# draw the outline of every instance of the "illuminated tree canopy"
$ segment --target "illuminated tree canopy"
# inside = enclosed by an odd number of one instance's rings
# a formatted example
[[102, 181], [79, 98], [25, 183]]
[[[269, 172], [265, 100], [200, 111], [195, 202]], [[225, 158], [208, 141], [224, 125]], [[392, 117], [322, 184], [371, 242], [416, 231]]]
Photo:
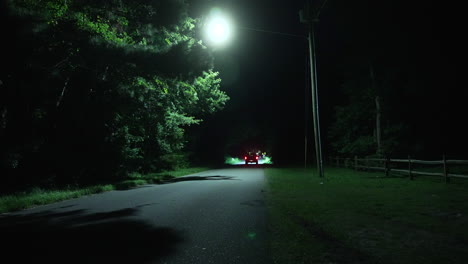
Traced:
[[[91, 177], [112, 177], [132, 171], [160, 170], [180, 165], [186, 138], [183, 128], [200, 123], [205, 117], [223, 108], [229, 98], [220, 88], [220, 79], [217, 72], [213, 71], [212, 55], [195, 34], [197, 19], [188, 16], [186, 1], [125, 1], [16, 0], [8, 2], [8, 21], [11, 26], [6, 35], [11, 42], [9, 48], [12, 56], [7, 60], [8, 70], [0, 74], [4, 91], [0, 102], [2, 126], [0, 130], [1, 150], [3, 170], [30, 168], [45, 175], [53, 175], [66, 181]], [[66, 171], [73, 167], [73, 173]]]

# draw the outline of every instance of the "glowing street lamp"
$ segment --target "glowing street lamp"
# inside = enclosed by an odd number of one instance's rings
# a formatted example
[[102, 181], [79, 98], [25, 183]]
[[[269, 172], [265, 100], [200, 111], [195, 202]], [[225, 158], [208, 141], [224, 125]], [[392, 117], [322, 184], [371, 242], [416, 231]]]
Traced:
[[215, 8], [211, 10], [211, 11], [206, 24], [205, 29], [205, 36], [207, 43], [212, 44], [216, 46], [221, 46], [229, 42], [232, 37], [233, 31], [232, 23], [226, 15], [222, 13], [220, 9]]
[[[309, 27], [307, 41], [308, 39], [309, 54], [310, 58], [309, 62], [311, 82], [312, 98], [312, 106], [314, 129], [316, 156], [318, 173], [320, 178], [324, 178], [321, 140], [320, 133], [319, 112], [318, 101], [316, 68], [314, 30], [313, 24], [318, 21], [318, 19], [320, 12], [327, 2], [329, 0], [323, 0], [320, 8], [313, 16], [311, 13], [310, 0], [308, 0], [306, 4], [305, 14], [301, 9], [300, 14], [300, 21], [303, 23], [308, 24]], [[232, 24], [226, 15], [223, 14], [221, 10], [217, 8], [213, 8], [210, 12], [205, 28], [205, 36], [208, 42], [216, 46], [221, 46], [226, 43], [231, 39], [233, 30]], [[239, 27], [244, 29], [274, 34], [304, 38], [305, 36], [256, 29], [244, 27]], [[307, 137], [305, 140], [305, 149], [307, 146]], [[307, 150], [305, 150], [305, 165], [306, 163], [306, 156]]]

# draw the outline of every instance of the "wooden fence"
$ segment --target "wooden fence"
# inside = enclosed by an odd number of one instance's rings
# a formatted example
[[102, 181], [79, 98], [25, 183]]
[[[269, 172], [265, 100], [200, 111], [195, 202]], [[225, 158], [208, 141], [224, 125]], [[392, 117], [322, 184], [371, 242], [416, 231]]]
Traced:
[[[415, 175], [428, 176], [437, 176], [445, 178], [445, 182], [449, 182], [451, 178], [468, 178], [468, 175], [454, 173], [450, 173], [449, 165], [468, 165], [468, 160], [448, 160], [443, 156], [442, 160], [429, 161], [412, 159], [409, 156], [407, 159], [375, 158], [359, 158], [356, 156], [352, 158], [330, 157], [330, 164], [335, 165], [338, 167], [352, 168], [356, 170], [373, 170], [384, 171], [386, 177], [393, 173], [408, 175], [412, 181]], [[438, 165], [442, 167], [442, 172], [435, 172], [419, 171], [413, 168], [415, 164], [426, 165]], [[400, 165], [406, 163], [406, 168], [408, 169], [395, 168], [397, 164]]]

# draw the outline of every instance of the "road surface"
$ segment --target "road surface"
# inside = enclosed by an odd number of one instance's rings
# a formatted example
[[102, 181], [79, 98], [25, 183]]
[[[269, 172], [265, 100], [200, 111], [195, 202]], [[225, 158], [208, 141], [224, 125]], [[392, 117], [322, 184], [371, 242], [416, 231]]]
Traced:
[[2, 250], [2, 259], [11, 258], [11, 262], [60, 263], [186, 263], [232, 263], [255, 264], [270, 263], [267, 245], [267, 235], [266, 210], [264, 198], [264, 179], [263, 168], [256, 166], [222, 169], [203, 172], [180, 178], [173, 182], [156, 185], [147, 185], [134, 189], [122, 191], [113, 191], [60, 202], [0, 216], [0, 230], [3, 242], [7, 244]]

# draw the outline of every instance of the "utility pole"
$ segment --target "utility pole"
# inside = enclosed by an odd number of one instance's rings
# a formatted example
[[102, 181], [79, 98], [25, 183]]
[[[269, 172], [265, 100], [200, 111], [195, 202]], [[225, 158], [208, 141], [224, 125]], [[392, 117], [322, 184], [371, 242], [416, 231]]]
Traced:
[[307, 139], [308, 133], [307, 125], [308, 121], [308, 100], [307, 93], [309, 85], [309, 76], [308, 72], [309, 68], [309, 62], [307, 56], [305, 56], [305, 74], [304, 78], [305, 80], [304, 85], [305, 83], [304, 90], [304, 169], [308, 168], [307, 167], [307, 163], [308, 143], [308, 137]]
[[324, 178], [323, 166], [321, 142], [320, 130], [319, 113], [318, 101], [317, 84], [316, 67], [315, 58], [315, 48], [314, 29], [313, 25], [314, 21], [310, 21], [309, 24], [309, 35], [308, 39], [309, 45], [309, 52], [311, 67], [310, 66], [311, 78], [312, 107], [314, 130], [315, 144], [316, 156], [318, 173], [320, 178]]
[[[308, 39], [310, 45], [310, 33], [308, 38], [306, 36], [300, 35], [290, 34], [281, 32], [252, 28], [241, 26], [237, 28], [264, 33], [293, 37], [304, 39]], [[304, 168], [307, 168], [307, 155], [308, 151], [307, 147], [308, 143], [307, 132], [307, 115], [305, 112], [304, 136]], [[305, 65], [306, 69], [306, 76], [305, 80], [306, 86], [308, 83], [307, 76], [307, 72], [310, 68], [311, 73], [314, 71], [312, 65], [313, 64], [311, 60], [308, 61], [306, 56], [306, 61]], [[303, 16], [302, 9], [300, 12], [300, 21], [303, 23], [307, 23], [307, 20]], [[308, 97], [304, 96], [304, 100], [305, 110], [307, 113], [307, 98]], [[311, 74], [311, 80], [313, 86], [315, 81], [312, 77], [316, 74]], [[323, 171], [321, 168], [319, 175], [323, 176]], [[315, 115], [314, 117], [314, 125], [315, 123]], [[317, 96], [311, 95], [315, 98]], [[311, 54], [311, 58], [313, 57]], [[321, 151], [320, 156], [321, 158]], [[306, 89], [305, 92], [306, 95]], [[318, 111], [318, 106], [317, 109]]]
[[312, 107], [314, 129], [315, 147], [318, 173], [320, 178], [324, 178], [322, 151], [320, 131], [319, 112], [318, 102], [317, 81], [317, 74], [316, 67], [315, 52], [314, 23], [318, 21], [318, 16], [321, 10], [327, 1], [325, 0], [315, 16], [311, 16], [311, 9], [308, 1], [305, 9], [306, 15], [301, 9], [300, 15], [300, 19], [302, 23], [306, 23], [308, 26], [308, 40], [309, 56], [311, 83]]

